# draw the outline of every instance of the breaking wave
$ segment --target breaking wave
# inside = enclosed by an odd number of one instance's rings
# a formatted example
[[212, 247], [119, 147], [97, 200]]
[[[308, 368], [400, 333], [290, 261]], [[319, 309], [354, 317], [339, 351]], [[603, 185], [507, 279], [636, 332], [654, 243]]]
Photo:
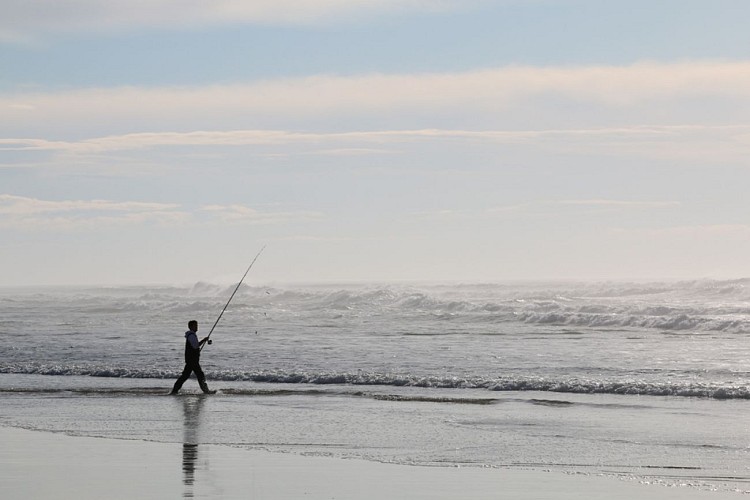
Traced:
[[[314, 285], [283, 288], [242, 285], [230, 309], [237, 314], [246, 314], [248, 321], [265, 315], [282, 320], [312, 312], [322, 316], [385, 317], [447, 321], [463, 320], [476, 324], [518, 323], [599, 328], [636, 328], [668, 331], [750, 333], [750, 279], [726, 281], [695, 281], [671, 283], [534, 283], [508, 285], [498, 284], [388, 285]], [[234, 287], [200, 282], [186, 287], [169, 287], [95, 288], [61, 292], [49, 291], [25, 298], [30, 304], [61, 311], [73, 310], [86, 315], [112, 315], [135, 313], [169, 315], [184, 313], [214, 315], [221, 309]], [[4, 298], [7, 307], [19, 307], [11, 298]]]
[[[750, 390], [746, 386], [703, 383], [652, 382], [632, 380], [590, 380], [571, 378], [554, 379], [529, 377], [473, 378], [445, 377], [427, 377], [404, 374], [372, 373], [361, 372], [353, 373], [315, 373], [272, 371], [261, 372], [207, 371], [207, 378], [212, 381], [235, 382], [255, 382], [273, 384], [289, 384], [410, 387], [444, 389], [483, 389], [491, 391], [520, 392], [535, 392], [685, 397], [725, 400], [732, 399], [750, 399]], [[0, 367], [0, 373], [15, 374], [29, 374], [63, 376], [81, 376], [140, 379], [171, 379], [179, 376], [177, 371], [149, 369], [148, 370], [77, 366], [68, 367], [31, 364], [13, 364]], [[427, 396], [422, 400], [431, 402], [434, 398]]]
[[254, 287], [243, 288], [240, 301], [264, 311], [314, 310], [373, 316], [381, 315], [417, 317], [421, 315], [444, 320], [462, 319], [476, 323], [498, 323], [519, 322], [529, 324], [554, 325], [599, 328], [642, 328], [670, 331], [711, 331], [750, 334], [750, 280], [716, 281], [705, 280], [673, 283], [632, 284], [610, 283], [495, 285], [437, 285], [421, 287], [388, 285], [365, 287], [314, 287], [294, 289], [281, 289]]

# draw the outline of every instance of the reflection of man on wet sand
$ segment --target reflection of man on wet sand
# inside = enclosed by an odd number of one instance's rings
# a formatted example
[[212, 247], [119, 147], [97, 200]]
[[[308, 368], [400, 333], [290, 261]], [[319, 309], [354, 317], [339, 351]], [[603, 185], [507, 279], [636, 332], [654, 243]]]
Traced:
[[185, 367], [181, 375], [175, 383], [170, 394], [174, 395], [178, 393], [185, 381], [187, 381], [193, 371], [195, 373], [201, 389], [204, 393], [211, 394], [216, 391], [210, 391], [206, 383], [204, 374], [200, 366], [200, 354], [202, 346], [207, 342], [212, 343], [207, 336], [199, 341], [197, 336], [198, 324], [196, 320], [191, 320], [188, 324], [189, 329], [185, 334], [186, 343], [185, 344]]
[[[198, 459], [198, 448], [200, 437], [201, 413], [204, 402], [204, 397], [188, 397], [183, 399], [184, 428], [183, 441], [182, 470], [183, 468], [183, 482], [186, 488], [185, 497], [192, 498], [192, 489], [195, 479], [195, 470]], [[188, 487], [191, 491], [186, 491]]]

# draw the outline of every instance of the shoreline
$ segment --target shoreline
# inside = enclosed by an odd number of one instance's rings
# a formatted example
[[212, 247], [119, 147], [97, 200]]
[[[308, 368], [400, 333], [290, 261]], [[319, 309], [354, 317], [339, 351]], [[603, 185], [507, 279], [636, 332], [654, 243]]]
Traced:
[[390, 464], [360, 460], [278, 453], [224, 445], [154, 442], [107, 438], [79, 437], [0, 425], [0, 497], [10, 500], [30, 498], [38, 499], [69, 498], [79, 499], [190, 498], [340, 499], [485, 499], [508, 498], [527, 500], [549, 498], [574, 500], [582, 497], [621, 500], [640, 498], [646, 500], [721, 500], [738, 497], [739, 493], [707, 491], [689, 487], [670, 487], [644, 484], [614, 477], [567, 474], [534, 470], [472, 467], [433, 467]]

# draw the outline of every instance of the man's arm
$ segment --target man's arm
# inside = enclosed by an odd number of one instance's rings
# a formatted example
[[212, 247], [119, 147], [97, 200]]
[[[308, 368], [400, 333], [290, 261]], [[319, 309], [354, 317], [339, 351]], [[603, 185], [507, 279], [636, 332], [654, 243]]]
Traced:
[[193, 333], [189, 335], [188, 334], [187, 339], [190, 345], [193, 349], [199, 349], [201, 344], [198, 340], [197, 335]]

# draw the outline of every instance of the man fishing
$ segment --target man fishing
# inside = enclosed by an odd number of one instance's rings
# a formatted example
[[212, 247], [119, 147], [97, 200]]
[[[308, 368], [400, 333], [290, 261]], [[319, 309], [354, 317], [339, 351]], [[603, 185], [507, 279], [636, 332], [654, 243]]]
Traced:
[[204, 374], [199, 363], [201, 348], [206, 343], [212, 344], [208, 336], [199, 341], [197, 336], [198, 324], [196, 320], [191, 320], [188, 324], [189, 329], [185, 334], [186, 343], [185, 344], [185, 367], [181, 375], [175, 383], [170, 395], [177, 395], [184, 382], [188, 380], [193, 371], [196, 375], [197, 379], [201, 389], [204, 393], [209, 394], [215, 393], [215, 391], [210, 391], [206, 383]]
[[191, 372], [195, 372], [197, 378], [202, 391], [207, 394], [212, 394], [216, 392], [209, 390], [205, 380], [205, 376], [200, 366], [199, 361], [200, 353], [205, 343], [211, 344], [210, 337], [239, 288], [252, 267], [265, 248], [265, 245], [256, 255], [250, 264], [222, 310], [208, 335], [203, 339], [199, 341], [197, 336], [198, 324], [196, 320], [191, 320], [188, 324], [189, 329], [185, 334], [186, 341], [185, 352], [185, 367], [181, 375], [176, 382], [170, 394], [177, 394], [184, 383], [190, 376]]

